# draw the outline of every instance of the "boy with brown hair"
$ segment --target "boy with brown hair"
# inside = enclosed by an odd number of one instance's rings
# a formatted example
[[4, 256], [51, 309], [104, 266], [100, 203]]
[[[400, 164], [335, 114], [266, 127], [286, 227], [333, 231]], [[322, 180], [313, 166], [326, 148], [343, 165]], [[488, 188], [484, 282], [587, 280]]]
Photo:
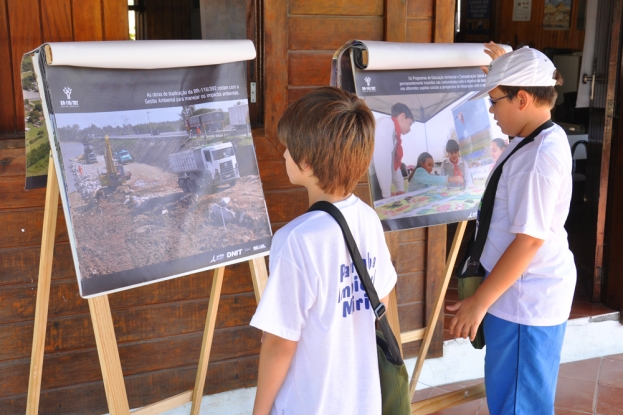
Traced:
[[[265, 332], [260, 354], [257, 394], [253, 414], [346, 414], [351, 413], [377, 415], [381, 412], [381, 395], [374, 324], [375, 316], [357, 275], [340, 227], [330, 215], [318, 211], [305, 213], [275, 232], [270, 253], [270, 278], [257, 310], [250, 324]], [[325, 87], [316, 89], [290, 105], [278, 124], [278, 138], [287, 148], [284, 155], [288, 177], [292, 183], [306, 188], [310, 206], [319, 201], [327, 201], [339, 208], [346, 219], [379, 297], [384, 304], [396, 281], [396, 276], [378, 217], [370, 207], [351, 193], [369, 165], [374, 146], [374, 117], [364, 102], [352, 94], [335, 88]]]
[[488, 274], [474, 295], [447, 308], [457, 313], [450, 323], [450, 332], [461, 337], [474, 339], [482, 321], [486, 341], [485, 378], [488, 408], [492, 415], [524, 414], [553, 415], [557, 378], [563, 340], [576, 282], [576, 272], [573, 256], [569, 249], [564, 224], [568, 215], [572, 188], [571, 171], [572, 160], [568, 141], [563, 129], [550, 120], [550, 111], [556, 99], [555, 85], [561, 81], [552, 62], [538, 50], [524, 48], [505, 54], [495, 53], [499, 46], [489, 44], [490, 54], [494, 59], [489, 68], [485, 87], [471, 99], [481, 98], [488, 93], [491, 105], [489, 110], [504, 133], [514, 138], [501, 154], [488, 181], [499, 176], [491, 218], [480, 262]]

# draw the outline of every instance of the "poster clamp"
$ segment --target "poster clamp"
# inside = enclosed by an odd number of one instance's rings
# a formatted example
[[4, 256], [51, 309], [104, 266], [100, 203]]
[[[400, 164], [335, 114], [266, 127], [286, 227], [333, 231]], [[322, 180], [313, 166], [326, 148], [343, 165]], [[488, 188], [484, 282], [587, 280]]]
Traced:
[[[59, 187], [54, 160], [50, 153], [44, 213], [43, 229], [34, 325], [33, 342], [27, 399], [26, 415], [37, 415], [39, 408], [43, 362], [50, 291], [54, 244], [58, 210]], [[109, 302], [107, 294], [87, 299], [91, 316], [109, 411], [111, 415], [130, 415], [130, 410], [125, 387]], [[133, 415], [154, 415], [180, 406], [192, 401], [191, 415], [198, 415], [205, 382], [225, 267], [217, 267], [214, 273], [200, 355], [194, 389], [144, 407], [132, 412]], [[264, 290], [268, 278], [264, 257], [249, 260], [255, 295], [258, 302]]]

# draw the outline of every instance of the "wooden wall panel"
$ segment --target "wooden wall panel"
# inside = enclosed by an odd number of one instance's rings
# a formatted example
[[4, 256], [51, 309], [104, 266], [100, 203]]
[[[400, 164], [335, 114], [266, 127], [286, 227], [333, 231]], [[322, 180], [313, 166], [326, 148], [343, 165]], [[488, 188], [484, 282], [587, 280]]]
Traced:
[[103, 40], [103, 30], [102, 11], [101, 0], [83, 0], [76, 2], [72, 2], [72, 18], [74, 30], [75, 32], [74, 37], [74, 41]]
[[[43, 209], [21, 209], [19, 210], [10, 210], [0, 211], [0, 227], [3, 231], [3, 236], [0, 240], [0, 249], [22, 246], [36, 245], [41, 243], [43, 220]], [[59, 209], [56, 230], [56, 242], [63, 242], [68, 241], [68, 237], [63, 214], [61, 209]]]
[[385, 8], [386, 15], [385, 22], [385, 35], [384, 40], [394, 42], [405, 42], [406, 40], [405, 16], [407, 15], [407, 5], [405, 1], [401, 0], [387, 0]]
[[433, 21], [429, 20], [409, 19], [407, 21], [406, 38], [408, 42], [419, 43], [428, 43], [433, 36]]
[[408, 0], [407, 5], [407, 18], [412, 18], [423, 19], [427, 18], [432, 19], [434, 15], [435, 0]]
[[327, 85], [330, 83], [330, 78], [331, 64], [333, 53], [327, 52], [290, 52], [288, 59], [288, 74], [290, 86]]
[[[0, 177], [13, 176], [23, 176], [25, 169], [25, 151], [23, 142], [23, 138], [19, 140], [21, 148], [15, 148], [8, 145], [5, 149], [0, 145]], [[1, 144], [4, 141], [0, 141]]]
[[[122, 310], [130, 308], [208, 298], [212, 282], [212, 270], [195, 274], [194, 278], [183, 277], [158, 283], [157, 287], [153, 285], [148, 285], [129, 290], [119, 292], [109, 296], [111, 310]], [[35, 300], [37, 291], [36, 278], [32, 278], [4, 288], [2, 292], [3, 300], [12, 307], [0, 309], [0, 324], [6, 324], [31, 320], [34, 315]], [[54, 318], [89, 313], [87, 302], [79, 296], [77, 281], [74, 275], [72, 279], [54, 279], [51, 286], [50, 301], [48, 316]], [[251, 281], [248, 277], [249, 270], [247, 263], [227, 267], [225, 278], [225, 285], [222, 295], [235, 295], [242, 294], [246, 295], [253, 290]]]
[[[192, 389], [196, 374], [196, 365], [184, 367], [144, 373], [126, 377], [125, 381], [130, 407], [134, 408], [144, 406], [176, 394]], [[49, 415], [94, 415], [108, 412], [102, 382], [91, 382], [68, 388], [56, 388], [42, 391], [40, 408], [45, 408], [44, 414]], [[257, 355], [242, 358], [209, 363], [204, 394], [211, 394], [242, 387], [249, 387], [255, 384], [258, 360]], [[25, 395], [15, 395], [8, 398], [0, 399], [0, 413], [16, 414], [25, 412]], [[231, 376], [232, 372], [237, 375], [235, 379]]]
[[[16, 284], [35, 284], [38, 280], [38, 273], [40, 250], [40, 246], [36, 245], [27, 247], [14, 247], [6, 249], [0, 249], [0, 284], [0, 293], [4, 291], [3, 286], [8, 286]], [[68, 242], [62, 242], [56, 241], [53, 260], [52, 275], [52, 280], [75, 280], [76, 276], [70, 249]]]
[[288, 0], [273, 0], [264, 3], [264, 16], [265, 28], [264, 33], [265, 69], [266, 76], [265, 81], [265, 106], [264, 110], [265, 116], [264, 121], [266, 138], [277, 148], [281, 148], [275, 135], [278, 121], [288, 104], [288, 79], [287, 70], [288, 48]]
[[[0, 94], [3, 98], [0, 102], [0, 126], [5, 127], [0, 130], [0, 138], [3, 135], [12, 135], [16, 133], [16, 125], [17, 121], [16, 114], [16, 100], [14, 92], [13, 73], [17, 68], [12, 66], [11, 46], [9, 42], [0, 42]], [[7, 0], [0, 0], [0, 38], [5, 39], [10, 39], [9, 26], [9, 20], [7, 10]], [[6, 164], [2, 163], [2, 159], [0, 159], [0, 176]]]
[[[3, 73], [0, 78], [0, 82], [12, 82], [13, 85], [16, 120], [13, 126], [13, 132], [19, 132], [24, 131], [24, 106], [21, 90], [21, 77], [20, 72], [22, 55], [42, 44], [40, 13], [39, 4], [38, 0], [24, 0], [22, 1], [8, 1], [8, 12], [9, 36], [11, 43], [12, 81]], [[2, 131], [8, 131], [3, 128]]]
[[58, 42], [60, 41], [65, 42], [73, 40], [73, 36], [71, 0], [60, 0], [56, 2], [41, 2], [41, 17], [43, 33], [43, 41], [47, 41], [51, 39]]
[[289, 3], [289, 15], [313, 15], [317, 16], [321, 15], [344, 16], [383, 16], [384, 8], [384, 0], [357, 1], [347, 0], [317, 0], [312, 2], [308, 0], [291, 0]]
[[454, 41], [455, 27], [455, 4], [456, 0], [436, 0], [434, 12], [436, 18], [433, 33], [433, 41], [436, 43], [451, 43]]
[[291, 50], [324, 50], [333, 52], [350, 39], [383, 40], [383, 19], [379, 17], [309, 17], [293, 16], [288, 19], [288, 31], [289, 35], [288, 48]]
[[129, 33], [128, 10], [127, 1], [124, 0], [102, 1], [103, 27], [103, 40], [129, 40]]

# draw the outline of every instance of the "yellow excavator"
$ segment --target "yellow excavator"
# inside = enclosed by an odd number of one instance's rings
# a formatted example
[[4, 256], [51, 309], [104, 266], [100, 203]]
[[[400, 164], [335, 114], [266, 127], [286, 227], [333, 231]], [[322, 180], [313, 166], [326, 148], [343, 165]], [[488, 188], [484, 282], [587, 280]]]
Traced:
[[104, 155], [106, 167], [106, 173], [100, 173], [99, 178], [101, 186], [114, 189], [120, 185], [125, 184], [131, 177], [131, 172], [125, 173], [123, 166], [114, 160], [110, 140], [108, 135], [105, 135], [105, 142]]

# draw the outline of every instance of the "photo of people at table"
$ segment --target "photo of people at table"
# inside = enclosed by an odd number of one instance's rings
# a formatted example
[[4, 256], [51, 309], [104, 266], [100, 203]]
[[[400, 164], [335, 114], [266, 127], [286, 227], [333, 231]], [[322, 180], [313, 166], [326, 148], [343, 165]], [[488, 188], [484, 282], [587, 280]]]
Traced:
[[474, 218], [488, 176], [508, 142], [507, 137], [502, 134], [488, 110], [489, 106], [485, 99], [469, 101], [473, 93], [436, 93], [388, 96], [373, 96], [364, 98], [373, 111], [376, 119], [375, 148], [369, 171], [371, 197], [375, 208], [386, 230], [393, 230], [447, 223]]

